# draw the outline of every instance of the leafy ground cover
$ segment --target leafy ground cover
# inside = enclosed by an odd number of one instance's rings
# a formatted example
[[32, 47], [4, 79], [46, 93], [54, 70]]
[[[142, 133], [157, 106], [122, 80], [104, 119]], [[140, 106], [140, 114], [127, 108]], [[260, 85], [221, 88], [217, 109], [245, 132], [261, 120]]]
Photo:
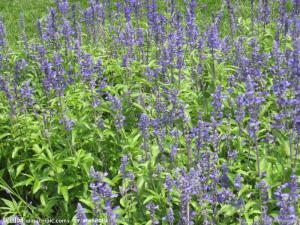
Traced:
[[[37, 11], [34, 23], [27, 25], [27, 8], [19, 20], [20, 27], [9, 29], [5, 24], [5, 12], [0, 23], [0, 202], [1, 225], [13, 220], [15, 224], [46, 224], [49, 218], [60, 220], [57, 224], [126, 224], [130, 225], [151, 224], [279, 224], [290, 225], [297, 224], [300, 209], [299, 205], [300, 75], [299, 53], [300, 49], [300, 4], [298, 0], [250, 1], [244, 5], [228, 0], [218, 2], [189, 0], [183, 1], [170, 0], [166, 1], [147, 0], [123, 1], [91, 1], [87, 4], [77, 4], [63, 0], [58, 0], [50, 4], [46, 16]], [[18, 31], [19, 42], [11, 44], [15, 38], [14, 30]]]

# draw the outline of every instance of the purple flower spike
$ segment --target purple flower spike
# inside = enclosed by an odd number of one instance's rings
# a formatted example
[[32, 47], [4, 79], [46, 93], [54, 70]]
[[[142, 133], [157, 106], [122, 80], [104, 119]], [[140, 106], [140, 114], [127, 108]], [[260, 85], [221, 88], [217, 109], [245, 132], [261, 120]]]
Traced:
[[82, 207], [80, 203], [78, 203], [77, 207], [77, 211], [76, 216], [78, 223], [78, 225], [88, 225], [88, 221], [85, 213], [85, 209]]

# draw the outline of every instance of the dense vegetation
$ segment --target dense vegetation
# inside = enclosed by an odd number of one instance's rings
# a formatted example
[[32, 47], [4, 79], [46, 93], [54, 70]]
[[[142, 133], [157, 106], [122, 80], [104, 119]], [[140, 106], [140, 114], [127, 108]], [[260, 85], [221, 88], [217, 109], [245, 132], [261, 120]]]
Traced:
[[300, 133], [300, 0], [249, 1], [242, 6], [230, 0], [224, 0], [217, 9], [195, 0], [147, 0], [103, 1], [90, 0], [89, 4], [72, 4], [65, 0], [56, 0], [46, 16], [36, 21], [36, 34], [27, 35], [24, 15], [20, 19], [20, 42], [10, 47], [3, 18], [0, 22], [0, 202], [1, 225], [12, 221], [16, 224], [46, 224], [50, 222], [57, 224], [126, 224], [131, 225], [148, 224], [227, 224], [275, 224], [296, 225], [300, 211], [299, 167]]

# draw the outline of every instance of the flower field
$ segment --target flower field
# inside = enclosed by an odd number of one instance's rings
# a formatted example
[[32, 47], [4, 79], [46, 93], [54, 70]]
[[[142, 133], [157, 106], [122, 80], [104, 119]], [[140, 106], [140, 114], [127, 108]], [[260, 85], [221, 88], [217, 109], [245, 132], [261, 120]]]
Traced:
[[13, 33], [13, 22], [7, 27], [5, 17], [0, 17], [0, 224], [40, 224], [175, 225], [249, 225], [293, 225], [300, 224], [300, 160], [300, 0], [164, 0], [89, 0], [81, 1], [55, 0], [41, 17], [33, 21], [34, 27], [28, 28], [24, 15], [20, 15], [18, 31]]

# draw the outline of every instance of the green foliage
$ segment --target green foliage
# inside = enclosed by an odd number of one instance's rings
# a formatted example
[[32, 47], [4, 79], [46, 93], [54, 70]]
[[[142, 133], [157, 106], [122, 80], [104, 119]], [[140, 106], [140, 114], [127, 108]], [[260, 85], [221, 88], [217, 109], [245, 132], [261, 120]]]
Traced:
[[[114, 57], [115, 49], [125, 50], [108, 38], [98, 43], [94, 43], [84, 34], [82, 50], [91, 55], [94, 61], [101, 60], [102, 76], [92, 73], [97, 88], [92, 88], [92, 81], [79, 76], [81, 70], [75, 50], [58, 49], [50, 42], [44, 58], [51, 59], [59, 52], [63, 57], [62, 68], [70, 73], [72, 81], [63, 90], [63, 95], [54, 89], [45, 92], [42, 80], [44, 75], [37, 60], [33, 59], [35, 49], [30, 49], [32, 55], [20, 50], [5, 49], [6, 59], [1, 68], [1, 78], [9, 83], [9, 89], [16, 92], [20, 91], [20, 87], [28, 80], [34, 89], [34, 103], [28, 108], [20, 95], [16, 105], [11, 104], [4, 91], [0, 93], [0, 212], [3, 217], [19, 215], [24, 218], [48, 218], [53, 217], [74, 220], [78, 201], [86, 208], [89, 219], [93, 216], [95, 204], [91, 198], [93, 194], [89, 186], [94, 181], [91, 177], [91, 168], [109, 173], [103, 180], [118, 196], [112, 199], [112, 204], [121, 206], [114, 211], [120, 215], [119, 224], [129, 225], [152, 224], [154, 219], [148, 206], [152, 203], [159, 206], [154, 217], [162, 224], [168, 224], [164, 218], [167, 214], [169, 208], [173, 208], [176, 223], [181, 220], [182, 200], [182, 190], [174, 187], [170, 193], [165, 188], [165, 181], [168, 175], [175, 180], [180, 178], [179, 170], [185, 168], [189, 173], [199, 165], [202, 152], [196, 148], [197, 143], [194, 139], [188, 140], [191, 130], [197, 126], [201, 114], [203, 121], [212, 122], [211, 116], [213, 112], [212, 102], [217, 89], [222, 86], [224, 115], [233, 115], [239, 107], [236, 97], [247, 92], [247, 88], [244, 83], [237, 83], [233, 87], [227, 79], [240, 70], [228, 55], [220, 50], [211, 55], [211, 49], [204, 48], [199, 58], [199, 52], [184, 46], [184, 55], [186, 66], [183, 70], [172, 68], [154, 78], [146, 75], [148, 69], [158, 69], [161, 63], [156, 59], [157, 49], [153, 46], [148, 48], [149, 61], [133, 61], [128, 67], [124, 66], [121, 57]], [[225, 162], [229, 169], [228, 176], [231, 190], [237, 200], [244, 200], [243, 204], [232, 201], [212, 205], [208, 199], [200, 203], [195, 196], [188, 200], [187, 209], [196, 213], [194, 220], [199, 224], [203, 224], [206, 217], [218, 224], [237, 224], [243, 217], [249, 225], [262, 217], [262, 203], [260, 190], [255, 186], [261, 179], [260, 172], [264, 174], [264, 178], [270, 187], [267, 194], [269, 198], [274, 200], [274, 192], [283, 182], [288, 181], [292, 172], [299, 174], [299, 166], [289, 157], [296, 154], [286, 130], [271, 129], [272, 119], [279, 110], [276, 97], [272, 92], [273, 78], [267, 75], [260, 85], [272, 94], [265, 96], [265, 102], [258, 113], [259, 127], [255, 143], [246, 128], [251, 119], [250, 113], [245, 113], [245, 118], [239, 123], [229, 116], [214, 128], [220, 142], [215, 145], [210, 143], [203, 148], [206, 152], [217, 153], [218, 157], [214, 166], [219, 172]], [[33, 12], [29, 9], [33, 2], [27, 1], [12, 1], [7, 4], [0, 3], [1, 12], [8, 22], [10, 41], [15, 43], [17, 32], [12, 17], [21, 10], [25, 12], [25, 20], [36, 21], [51, 4], [44, 0], [38, 2]], [[149, 126], [149, 137], [145, 138], [139, 123], [141, 114], [147, 115], [152, 122], [158, 118], [171, 115], [173, 109], [175, 114], [174, 120], [159, 132], [164, 132], [162, 141], [153, 126]], [[258, 28], [257, 39], [261, 46], [260, 51], [271, 53], [276, 29], [272, 24], [266, 29]], [[243, 47], [246, 55], [250, 55], [252, 50], [248, 43], [253, 39], [250, 18], [239, 17], [238, 24], [248, 38]], [[13, 86], [12, 77], [18, 60], [27, 57], [29, 65], [21, 71], [18, 88]], [[210, 13], [213, 8], [221, 5], [221, 1], [203, 1], [208, 12], [204, 13], [205, 20], [200, 24], [204, 27], [210, 20]], [[245, 182], [239, 190], [234, 189], [234, 180], [237, 174], [241, 174]], [[187, 120], [183, 119], [170, 98], [172, 92], [178, 90], [176, 102]], [[277, 216], [278, 210], [275, 201], [271, 200], [268, 204], [270, 215]], [[121, 167], [121, 157], [128, 155], [128, 164], [123, 175]], [[26, 28], [30, 38], [38, 38], [33, 36], [35, 28], [30, 22]], [[222, 34], [228, 34], [228, 22], [222, 21], [221, 26]], [[164, 108], [169, 114], [163, 115], [155, 108], [162, 102]], [[125, 118], [123, 127], [118, 127], [117, 119], [121, 114]], [[267, 144], [265, 140], [268, 134], [272, 135], [275, 141]], [[201, 62], [204, 70], [200, 75], [195, 67]], [[208, 175], [208, 186], [214, 186], [215, 180]], [[228, 156], [231, 151], [236, 151], [238, 158], [232, 158]], [[98, 219], [108, 220], [106, 214], [101, 212]], [[292, 50], [291, 40], [287, 39], [284, 44]], [[183, 133], [178, 136], [170, 134], [176, 129]], [[249, 14], [246, 4], [240, 13]], [[114, 106], [114, 101], [109, 98], [120, 100], [118, 107]], [[99, 201], [103, 209], [106, 205], [104, 198]], [[144, 21], [140, 21], [143, 28], [147, 28], [148, 24]], [[237, 39], [243, 36], [238, 32], [233, 38]], [[10, 17], [6, 14], [11, 10], [15, 11]], [[138, 48], [133, 50], [141, 58]], [[70, 78], [66, 72], [62, 76], [66, 79]], [[182, 74], [185, 79], [178, 79], [178, 74]], [[108, 31], [103, 27], [104, 34], [108, 36]], [[173, 155], [174, 142], [177, 153]], [[165, 82], [166, 77], [173, 82]], [[101, 103], [94, 105], [96, 99]], [[101, 82], [109, 84], [101, 86]], [[222, 191], [217, 185], [216, 190]]]

